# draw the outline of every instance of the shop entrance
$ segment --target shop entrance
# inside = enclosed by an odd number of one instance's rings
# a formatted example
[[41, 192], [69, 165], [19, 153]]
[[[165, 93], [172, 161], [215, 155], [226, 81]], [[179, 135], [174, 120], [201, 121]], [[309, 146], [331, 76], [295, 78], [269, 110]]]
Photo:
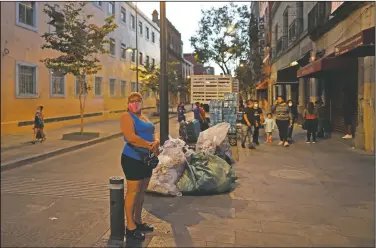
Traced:
[[345, 119], [351, 119], [352, 127], [352, 134], [355, 135], [355, 131], [357, 124], [358, 100], [357, 102], [358, 86], [358, 73], [356, 68], [354, 65], [354, 69], [343, 71], [333, 71], [325, 73], [324, 81], [324, 85], [326, 98], [326, 104], [329, 104], [330, 110], [330, 115], [333, 131], [345, 133], [347, 132], [347, 127], [345, 124]]

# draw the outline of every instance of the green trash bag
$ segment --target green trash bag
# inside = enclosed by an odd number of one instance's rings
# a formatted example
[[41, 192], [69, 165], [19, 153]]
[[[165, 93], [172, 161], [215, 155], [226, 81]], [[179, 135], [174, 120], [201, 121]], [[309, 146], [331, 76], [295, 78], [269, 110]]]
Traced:
[[216, 194], [228, 192], [231, 190], [236, 179], [235, 173], [231, 165], [229, 165], [226, 161], [215, 155], [201, 153], [197, 153], [192, 155], [191, 160], [186, 169], [183, 175], [177, 184], [177, 186], [182, 193], [189, 194]]

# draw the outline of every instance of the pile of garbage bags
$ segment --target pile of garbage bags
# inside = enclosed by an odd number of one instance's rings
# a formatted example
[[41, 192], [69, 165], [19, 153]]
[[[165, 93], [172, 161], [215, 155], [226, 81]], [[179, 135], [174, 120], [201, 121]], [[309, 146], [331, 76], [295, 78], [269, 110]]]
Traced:
[[165, 195], [180, 196], [183, 194], [212, 194], [228, 192], [232, 189], [235, 181], [235, 173], [232, 166], [235, 162], [233, 159], [231, 147], [227, 138], [227, 133], [230, 127], [228, 123], [221, 123], [200, 133], [195, 149], [187, 145], [183, 140], [170, 138], [164, 143], [162, 152], [158, 157], [160, 162], [153, 172], [147, 191]]

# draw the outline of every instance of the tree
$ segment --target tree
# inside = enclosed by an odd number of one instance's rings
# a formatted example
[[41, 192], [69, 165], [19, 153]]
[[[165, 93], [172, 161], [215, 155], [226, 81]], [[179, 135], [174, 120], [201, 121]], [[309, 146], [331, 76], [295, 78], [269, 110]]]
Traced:
[[199, 29], [194, 36], [190, 38], [191, 45], [194, 47], [197, 61], [203, 64], [210, 62], [213, 62], [219, 66], [224, 74], [231, 75], [231, 67], [235, 64], [237, 59], [243, 57], [247, 57], [250, 51], [248, 29], [250, 14], [247, 5], [239, 6], [233, 3], [228, 4], [218, 8], [213, 7], [208, 10], [201, 10], [202, 17], [199, 23]]
[[[139, 73], [142, 83], [141, 90], [140, 88], [141, 93], [149, 92], [153, 92], [156, 98], [157, 110], [159, 113], [160, 97], [160, 91], [159, 87], [160, 83], [160, 68], [154, 65], [146, 65], [138, 68]], [[185, 81], [180, 80], [176, 72], [175, 67], [178, 63], [174, 61], [167, 63], [167, 72], [168, 88], [170, 92], [181, 92], [187, 89]], [[138, 70], [134, 65], [131, 69], [134, 71]]]
[[44, 49], [51, 49], [59, 52], [59, 56], [52, 58], [48, 58], [41, 60], [45, 65], [49, 69], [60, 72], [64, 74], [71, 74], [75, 76], [79, 87], [78, 97], [80, 104], [80, 114], [81, 120], [80, 133], [83, 134], [84, 124], [84, 113], [86, 101], [88, 93], [92, 88], [86, 80], [86, 75], [91, 75], [97, 73], [101, 68], [100, 62], [96, 55], [100, 53], [105, 55], [109, 51], [104, 47], [110, 42], [107, 36], [116, 29], [117, 25], [114, 21], [115, 16], [113, 15], [106, 18], [103, 25], [99, 26], [87, 22], [94, 16], [90, 14], [83, 14], [83, 9], [86, 3], [82, 2], [66, 2], [61, 8], [58, 4], [51, 5], [46, 3], [44, 11], [51, 20], [47, 23], [53, 27], [53, 31], [44, 33], [42, 36], [46, 42], [41, 48]]

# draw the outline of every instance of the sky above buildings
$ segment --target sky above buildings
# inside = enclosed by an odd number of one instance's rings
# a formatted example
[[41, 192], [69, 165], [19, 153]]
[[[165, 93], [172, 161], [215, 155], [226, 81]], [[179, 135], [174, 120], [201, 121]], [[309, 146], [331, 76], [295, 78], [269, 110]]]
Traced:
[[[201, 9], [209, 9], [212, 7], [219, 7], [224, 5], [229, 2], [221, 1], [223, 2], [166, 2], [166, 15], [173, 25], [178, 29], [182, 36], [183, 46], [183, 52], [188, 53], [193, 52], [189, 39], [195, 34], [198, 29], [198, 24], [201, 18]], [[155, 10], [159, 12], [159, 2], [137, 2], [138, 8], [147, 16], [151, 19], [151, 13]], [[218, 74], [221, 72], [220, 68], [213, 63], [208, 64], [215, 67], [215, 73]], [[250, 2], [235, 2], [236, 4], [241, 5], [250, 5]]]

